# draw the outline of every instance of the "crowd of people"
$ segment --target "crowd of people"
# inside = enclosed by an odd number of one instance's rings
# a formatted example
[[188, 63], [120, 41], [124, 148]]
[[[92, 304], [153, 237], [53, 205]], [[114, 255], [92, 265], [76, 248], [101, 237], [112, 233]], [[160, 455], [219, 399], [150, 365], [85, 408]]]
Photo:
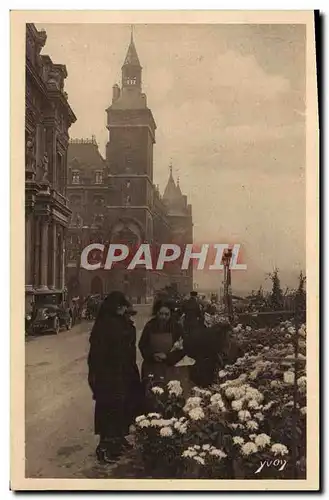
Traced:
[[133, 321], [134, 309], [122, 292], [112, 292], [105, 298], [100, 307], [90, 337], [90, 348], [88, 358], [89, 375], [88, 380], [95, 403], [95, 433], [100, 439], [96, 452], [97, 458], [102, 462], [111, 462], [116, 460], [129, 445], [125, 438], [136, 416], [150, 410], [147, 394], [149, 380], [168, 382], [172, 380], [179, 380], [187, 397], [192, 386], [207, 387], [214, 382], [217, 371], [229, 361], [231, 355], [238, 356], [237, 348], [233, 349], [230, 338], [231, 325], [227, 320], [207, 326], [205, 322], [205, 315], [215, 313], [215, 300], [211, 305], [212, 311], [203, 305], [196, 292], [191, 292], [190, 297], [179, 306], [179, 314], [175, 301], [159, 298], [155, 300], [151, 317], [145, 325], [138, 345], [143, 361], [140, 375], [136, 361], [136, 329]]

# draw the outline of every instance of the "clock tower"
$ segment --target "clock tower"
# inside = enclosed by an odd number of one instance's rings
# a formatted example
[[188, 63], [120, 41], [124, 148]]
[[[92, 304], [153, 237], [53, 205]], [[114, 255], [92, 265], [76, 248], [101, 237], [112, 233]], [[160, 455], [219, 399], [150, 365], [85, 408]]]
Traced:
[[[153, 243], [154, 196], [155, 188], [153, 184], [153, 146], [155, 142], [155, 135], [156, 125], [151, 111], [147, 106], [146, 96], [142, 91], [142, 69], [132, 35], [122, 68], [122, 81], [121, 88], [117, 83], [113, 87], [112, 103], [107, 110], [107, 128], [109, 132], [109, 140], [106, 147], [106, 160], [109, 176], [110, 194], [108, 204], [108, 225], [110, 233], [109, 240], [124, 243], [121, 236], [131, 234], [129, 240], [139, 243]], [[142, 269], [135, 272], [131, 271], [123, 277], [116, 278], [111, 272], [112, 283], [118, 287], [124, 281], [129, 281], [127, 286], [135, 296], [134, 290], [143, 289], [143, 296], [148, 295], [148, 291], [151, 287], [150, 280], [150, 273], [143, 273]]]

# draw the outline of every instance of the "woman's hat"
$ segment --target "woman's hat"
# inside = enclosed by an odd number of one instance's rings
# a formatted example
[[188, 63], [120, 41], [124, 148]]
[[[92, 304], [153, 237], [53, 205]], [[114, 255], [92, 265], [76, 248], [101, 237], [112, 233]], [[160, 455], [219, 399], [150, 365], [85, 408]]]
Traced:
[[112, 305], [116, 307], [120, 307], [125, 306], [130, 307], [131, 305], [124, 294], [125, 293], [123, 293], [119, 291], [114, 291], [110, 293], [109, 293], [105, 299], [104, 302], [105, 302]]

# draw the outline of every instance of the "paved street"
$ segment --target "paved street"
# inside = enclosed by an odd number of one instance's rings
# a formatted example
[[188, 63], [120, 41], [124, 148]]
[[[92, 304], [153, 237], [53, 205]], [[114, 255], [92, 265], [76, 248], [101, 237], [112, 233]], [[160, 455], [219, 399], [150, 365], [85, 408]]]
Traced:
[[[97, 465], [94, 454], [98, 439], [93, 433], [93, 404], [87, 381], [87, 366], [86, 361], [89, 345], [88, 340], [92, 323], [83, 322], [68, 332], [63, 330], [59, 335], [47, 335], [29, 339], [26, 344], [26, 477], [59, 478], [107, 477], [112, 466], [106, 469]], [[147, 306], [139, 306], [139, 312], [135, 320], [139, 339], [142, 328], [149, 316], [151, 309]], [[138, 350], [138, 360], [140, 364], [140, 356]]]

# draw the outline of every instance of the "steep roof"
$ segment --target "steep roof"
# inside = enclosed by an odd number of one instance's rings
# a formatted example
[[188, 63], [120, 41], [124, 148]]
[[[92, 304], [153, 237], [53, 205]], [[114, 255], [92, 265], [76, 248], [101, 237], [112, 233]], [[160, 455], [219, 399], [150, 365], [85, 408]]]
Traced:
[[177, 200], [178, 196], [177, 188], [172, 174], [172, 167], [170, 167], [170, 173], [168, 181], [164, 192], [163, 199], [165, 201], [169, 203], [171, 203]]
[[70, 141], [68, 149], [68, 165], [74, 162], [78, 165], [83, 166], [99, 169], [103, 169], [105, 166], [105, 161], [98, 150], [98, 146], [94, 138], [90, 140], [88, 139], [75, 139]]
[[133, 38], [131, 35], [131, 39], [127, 52], [123, 65], [124, 66], [130, 65], [133, 66], [141, 67], [137, 52], [134, 42]]

